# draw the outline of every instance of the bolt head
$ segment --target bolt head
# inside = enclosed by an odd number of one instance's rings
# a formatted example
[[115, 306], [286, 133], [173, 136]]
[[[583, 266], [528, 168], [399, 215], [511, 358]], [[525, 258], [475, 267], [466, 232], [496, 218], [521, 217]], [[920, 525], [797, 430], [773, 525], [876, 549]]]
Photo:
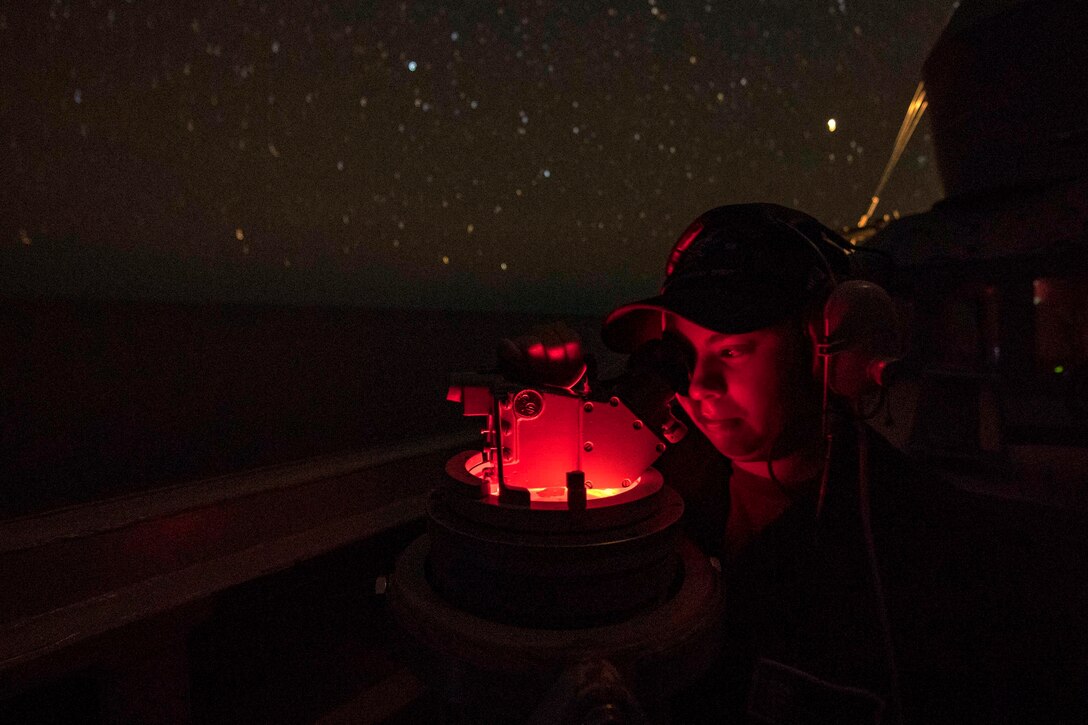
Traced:
[[523, 418], [534, 418], [541, 414], [544, 402], [542, 395], [538, 391], [531, 389], [526, 389], [519, 392], [515, 397], [513, 403], [514, 410], [517, 415]]

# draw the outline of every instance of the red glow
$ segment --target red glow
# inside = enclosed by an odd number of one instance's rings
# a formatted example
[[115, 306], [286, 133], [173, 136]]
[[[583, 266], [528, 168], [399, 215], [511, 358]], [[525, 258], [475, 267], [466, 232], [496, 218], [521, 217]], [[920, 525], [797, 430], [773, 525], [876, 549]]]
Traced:
[[[567, 482], [571, 474], [581, 474], [585, 482], [585, 500], [588, 507], [610, 506], [642, 498], [661, 489], [661, 475], [653, 475], [650, 466], [665, 449], [664, 442], [617, 397], [593, 400], [568, 390], [526, 387], [517, 392], [493, 390], [490, 385], [460, 385], [466, 414], [487, 417], [484, 450], [465, 461], [466, 471], [479, 481], [490, 502], [498, 505], [498, 495], [516, 491], [528, 492], [531, 507], [565, 509], [568, 502]], [[531, 354], [562, 355], [578, 348], [567, 345], [548, 347], [538, 342], [529, 348]], [[515, 498], [525, 500], [519, 493]]]
[[[606, 494], [593, 494], [598, 490], [622, 492], [649, 467], [659, 454], [660, 440], [617, 399], [616, 403], [586, 400], [575, 395], [527, 390], [515, 395], [513, 403], [504, 400], [499, 403], [499, 424], [493, 434], [498, 442], [496, 455], [501, 455], [503, 484], [508, 488], [524, 490], [557, 488], [564, 491], [567, 472], [583, 471], [587, 484], [587, 499], [608, 498]], [[542, 401], [540, 406], [517, 405], [530, 392]], [[547, 495], [544, 499], [551, 500], [557, 497]]]
[[[624, 479], [609, 487], [592, 486], [586, 489], [587, 507], [592, 508], [624, 503], [640, 499], [653, 493], [659, 489], [662, 483], [660, 475], [652, 470], [632, 480]], [[524, 488], [530, 493], [530, 508], [549, 509], [565, 509], [567, 505], [567, 490], [564, 486], [530, 487]], [[489, 481], [489, 494], [487, 502], [498, 505], [500, 489], [498, 482], [494, 478], [494, 470], [490, 463], [484, 462], [482, 454], [471, 456], [465, 463], [466, 470], [478, 479]], [[623, 481], [630, 481], [624, 486]]]

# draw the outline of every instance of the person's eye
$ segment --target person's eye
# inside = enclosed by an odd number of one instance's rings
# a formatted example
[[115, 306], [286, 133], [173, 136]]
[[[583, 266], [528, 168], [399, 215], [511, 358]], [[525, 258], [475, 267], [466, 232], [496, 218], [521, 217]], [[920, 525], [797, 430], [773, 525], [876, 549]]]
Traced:
[[723, 359], [734, 359], [742, 357], [748, 353], [747, 349], [743, 347], [731, 346], [724, 347], [719, 350], [719, 357]]

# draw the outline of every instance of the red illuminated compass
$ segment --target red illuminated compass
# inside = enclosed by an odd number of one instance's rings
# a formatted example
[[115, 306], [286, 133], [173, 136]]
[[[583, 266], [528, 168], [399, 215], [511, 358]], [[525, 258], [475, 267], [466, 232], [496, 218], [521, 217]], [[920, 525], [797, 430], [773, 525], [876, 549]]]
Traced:
[[[683, 500], [650, 464], [685, 431], [667, 409], [674, 392], [663, 382], [633, 373], [605, 392], [522, 385], [491, 375], [459, 376], [448, 397], [462, 404], [466, 415], [485, 417], [483, 446], [453, 455], [427, 502], [427, 531], [401, 554], [389, 588], [391, 612], [423, 647], [421, 655], [438, 691], [449, 694], [464, 722], [524, 722], [551, 690], [557, 671], [579, 666], [587, 657], [640, 676], [629, 691], [645, 703], [663, 702], [702, 672], [716, 651], [721, 592], [719, 577], [709, 559], [682, 535]], [[595, 681], [589, 695], [598, 710], [603, 691]], [[538, 722], [568, 721], [564, 718], [543, 718]]]
[[658, 491], [661, 477], [646, 474], [651, 463], [683, 432], [662, 403], [651, 424], [639, 417], [616, 395], [596, 399], [560, 388], [516, 386], [496, 376], [463, 376], [450, 388], [449, 399], [463, 404], [465, 415], [486, 417], [484, 450], [464, 460], [464, 470], [471, 478], [451, 470], [451, 475], [480, 489], [480, 497], [495, 505], [507, 503], [526, 505], [534, 509], [596, 508], [631, 502]]

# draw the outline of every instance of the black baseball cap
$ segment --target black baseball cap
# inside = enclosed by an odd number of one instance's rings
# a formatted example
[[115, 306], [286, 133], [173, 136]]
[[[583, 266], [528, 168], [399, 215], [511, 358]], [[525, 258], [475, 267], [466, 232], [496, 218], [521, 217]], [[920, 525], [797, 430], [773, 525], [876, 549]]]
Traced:
[[602, 339], [609, 348], [629, 354], [644, 342], [661, 337], [663, 313], [673, 313], [706, 328], [723, 333], [744, 333], [775, 325], [807, 306], [836, 280], [849, 272], [850, 243], [805, 213], [774, 204], [754, 203], [720, 206], [700, 215], [680, 236], [669, 257], [660, 295], [621, 306], [608, 315], [603, 325]]

